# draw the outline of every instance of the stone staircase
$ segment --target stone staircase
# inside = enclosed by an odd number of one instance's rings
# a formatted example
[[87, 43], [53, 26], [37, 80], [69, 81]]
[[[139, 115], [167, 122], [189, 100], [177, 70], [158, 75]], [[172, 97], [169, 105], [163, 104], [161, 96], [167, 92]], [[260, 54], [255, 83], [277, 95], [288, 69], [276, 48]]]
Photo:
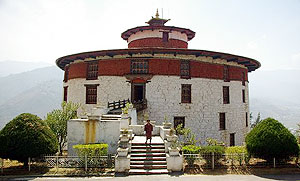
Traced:
[[[165, 148], [163, 141], [159, 136], [155, 136], [152, 138], [152, 142], [150, 146], [150, 144], [145, 145], [145, 136], [135, 136], [133, 140], [132, 141], [131, 151], [130, 166], [129, 174], [133, 175], [134, 174], [166, 174], [168, 173], [167, 166]], [[149, 144], [149, 139], [148, 142]]]

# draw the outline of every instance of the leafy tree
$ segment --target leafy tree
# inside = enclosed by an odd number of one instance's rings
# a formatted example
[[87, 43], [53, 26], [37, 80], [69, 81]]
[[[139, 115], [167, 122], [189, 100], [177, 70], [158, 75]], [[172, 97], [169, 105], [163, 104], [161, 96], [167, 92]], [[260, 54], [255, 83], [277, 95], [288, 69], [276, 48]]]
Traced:
[[57, 142], [55, 136], [46, 123], [37, 116], [27, 113], [23, 113], [16, 117], [12, 120], [1, 130], [0, 135], [0, 158], [7, 158], [17, 160], [24, 163], [26, 167], [28, 163], [28, 157], [37, 157], [43, 154], [52, 154], [57, 152]]
[[67, 139], [66, 141], [67, 131], [67, 121], [71, 119], [73, 119], [77, 117], [77, 111], [80, 105], [75, 103], [69, 102], [63, 102], [61, 105], [61, 109], [56, 109], [51, 112], [47, 114], [46, 121], [50, 128], [54, 133], [56, 136], [58, 142], [59, 150], [59, 154], [62, 154], [62, 150], [66, 145]]
[[183, 140], [179, 143], [182, 145], [195, 145], [199, 142], [196, 138], [195, 134], [192, 132], [190, 128], [182, 128], [182, 126], [184, 125], [180, 124], [176, 127], [176, 132], [181, 140]]
[[[261, 119], [260, 112], [259, 112], [255, 121], [251, 124], [251, 128], [253, 128], [257, 125], [262, 121]], [[252, 112], [250, 115], [250, 120], [252, 120]]]
[[274, 157], [278, 159], [285, 159], [291, 156], [298, 156], [299, 148], [297, 144], [297, 141], [294, 135], [292, 135], [288, 129], [284, 127], [281, 123], [276, 120], [272, 118], [267, 118], [259, 123], [258, 125], [254, 127], [246, 137], [246, 147], [250, 155], [254, 156], [268, 160], [272, 160]]

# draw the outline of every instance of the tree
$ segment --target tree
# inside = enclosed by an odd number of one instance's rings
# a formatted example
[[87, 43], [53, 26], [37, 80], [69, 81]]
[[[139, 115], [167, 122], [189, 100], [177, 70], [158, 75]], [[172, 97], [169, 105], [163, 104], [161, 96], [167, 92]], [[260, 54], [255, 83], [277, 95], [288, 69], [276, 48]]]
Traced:
[[57, 142], [54, 133], [50, 129], [46, 123], [37, 116], [29, 113], [23, 113], [16, 117], [8, 123], [6, 125], [0, 132], [0, 158], [7, 158], [23, 162], [26, 167], [28, 163], [28, 157], [37, 157], [43, 154], [52, 154], [57, 152]]
[[62, 102], [61, 107], [61, 109], [56, 109], [51, 112], [47, 114], [46, 121], [50, 128], [54, 133], [56, 136], [58, 142], [59, 150], [59, 154], [62, 154], [62, 150], [66, 145], [67, 139], [66, 141], [67, 131], [67, 121], [71, 119], [73, 119], [77, 117], [77, 111], [80, 106], [80, 105], [75, 103], [69, 102]]
[[[261, 119], [260, 112], [259, 112], [255, 121], [256, 122], [254, 122], [251, 124], [251, 128], [253, 128], [261, 122]], [[252, 112], [250, 115], [250, 120], [252, 120]]]
[[285, 159], [291, 156], [298, 156], [299, 148], [297, 144], [297, 141], [294, 135], [278, 121], [272, 118], [267, 118], [259, 123], [258, 125], [254, 127], [246, 137], [246, 147], [250, 155], [254, 156], [268, 160], [272, 160], [273, 158], [280, 159]]

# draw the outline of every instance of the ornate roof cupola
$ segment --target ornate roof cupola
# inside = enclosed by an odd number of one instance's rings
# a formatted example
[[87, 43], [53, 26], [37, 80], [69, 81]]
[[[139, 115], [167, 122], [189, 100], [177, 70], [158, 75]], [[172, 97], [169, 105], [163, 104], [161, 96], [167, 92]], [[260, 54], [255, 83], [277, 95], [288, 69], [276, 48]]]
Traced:
[[165, 23], [171, 19], [165, 19], [159, 18], [158, 9], [155, 16], [146, 23], [150, 26], [141, 26], [129, 29], [122, 33], [121, 37], [128, 42], [128, 48], [141, 48], [148, 47], [175, 48], [179, 48], [188, 49], [188, 41], [195, 37], [195, 33], [191, 30], [187, 29], [173, 26], [165, 26]]

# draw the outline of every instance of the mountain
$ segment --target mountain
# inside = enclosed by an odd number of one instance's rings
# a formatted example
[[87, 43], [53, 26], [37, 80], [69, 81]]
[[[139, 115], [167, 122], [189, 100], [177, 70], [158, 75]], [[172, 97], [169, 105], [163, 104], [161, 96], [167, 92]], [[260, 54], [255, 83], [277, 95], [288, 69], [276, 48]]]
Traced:
[[59, 108], [62, 100], [62, 86], [63, 72], [58, 68], [54, 66], [51, 66], [17, 74], [10, 75], [5, 77], [0, 77], [0, 84], [5, 86], [0, 86], [0, 130], [4, 127], [7, 122], [11, 120], [18, 115], [25, 112], [36, 114], [43, 119], [46, 115], [46, 114], [54, 109]]
[[258, 70], [249, 74], [249, 86], [250, 108], [250, 112], [252, 112], [254, 118], [256, 118], [259, 111], [261, 114], [261, 118], [273, 117], [282, 123], [289, 128], [297, 129], [300, 122], [300, 96], [299, 92], [300, 88], [300, 70], [287, 70], [265, 71]]
[[0, 77], [8, 76], [8, 75], [20, 73], [33, 70], [39, 68], [50, 66], [50, 64], [42, 62], [29, 62], [11, 61], [0, 61]]
[[63, 71], [62, 71], [58, 68], [54, 66], [50, 66], [50, 67], [41, 68], [26, 72], [17, 74], [13, 74], [5, 77], [0, 77], [0, 85], [2, 85], [0, 88], [0, 105], [4, 104], [5, 103], [14, 97], [22, 93], [22, 92], [32, 88], [43, 82], [51, 80], [62, 80], [59, 82], [62, 82], [63, 76]]

